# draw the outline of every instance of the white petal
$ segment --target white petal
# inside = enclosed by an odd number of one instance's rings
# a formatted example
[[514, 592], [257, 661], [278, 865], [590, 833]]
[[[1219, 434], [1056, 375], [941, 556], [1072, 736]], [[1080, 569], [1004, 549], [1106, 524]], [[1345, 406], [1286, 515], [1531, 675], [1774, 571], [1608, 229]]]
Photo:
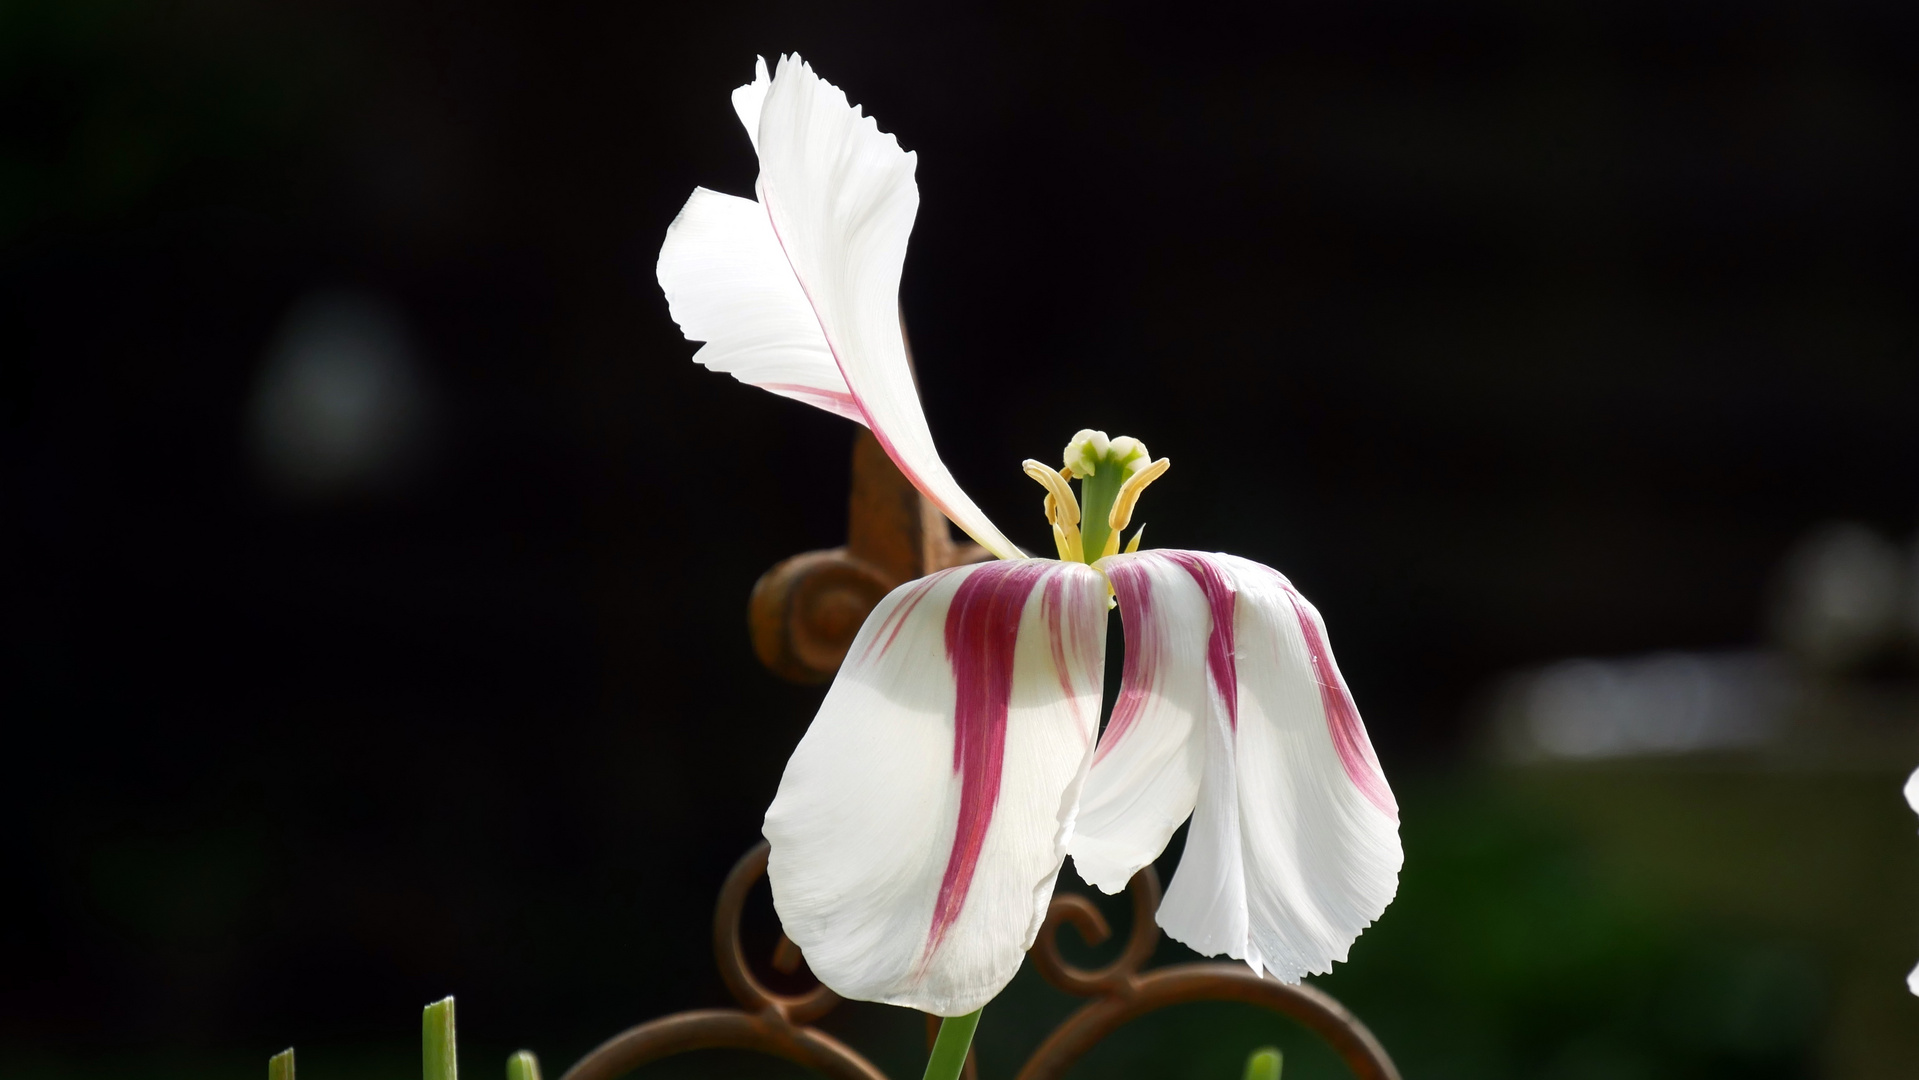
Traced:
[[763, 57], [756, 57], [755, 80], [734, 90], [731, 96], [731, 101], [757, 153], [760, 116], [765, 95], [771, 84], [766, 64]]
[[902, 586], [884, 599], [864, 624], [818, 714], [788, 764], [763, 829], [771, 844], [769, 875], [782, 924], [820, 980], [843, 996], [907, 1006], [942, 1015], [961, 1015], [984, 1005], [1011, 979], [1040, 927], [1066, 847], [1097, 731], [1104, 647], [1106, 586], [1099, 574], [1082, 564], [1023, 559], [954, 568]]
[[[1904, 786], [1903, 793], [1908, 804], [1915, 813], [1919, 813], [1919, 769], [1915, 769]], [[1919, 995], [1919, 965], [1908, 976], [1908, 988], [1912, 994]]]
[[[1121, 606], [1130, 638], [1135, 618], [1180, 623], [1159, 630], [1186, 650], [1166, 662], [1203, 672], [1208, 683], [1202, 780], [1184, 854], [1157, 917], [1169, 934], [1207, 955], [1226, 953], [1287, 981], [1328, 970], [1393, 898], [1402, 859], [1394, 801], [1330, 650], [1319, 614], [1277, 571], [1233, 556], [1162, 550], [1105, 559], [1098, 564], [1116, 584], [1150, 589], [1154, 605], [1133, 615]], [[1190, 627], [1194, 596], [1212, 615], [1203, 647]], [[1088, 791], [1104, 794], [1100, 772], [1132, 736], [1123, 732], [1115, 750], [1102, 752]]]
[[1212, 622], [1210, 609], [1184, 569], [1171, 561], [1139, 558], [1123, 564], [1133, 572], [1114, 575], [1113, 584], [1125, 625], [1125, 666], [1120, 694], [1100, 741], [1081, 802], [1079, 824], [1070, 850], [1077, 872], [1087, 882], [1111, 894], [1122, 890], [1135, 872], [1159, 856], [1174, 831], [1193, 813], [1205, 756], [1210, 692], [1205, 666], [1188, 661], [1204, 654]]
[[921, 408], [900, 325], [897, 294], [907, 243], [917, 213], [916, 156], [901, 150], [898, 142], [795, 56], [783, 56], [761, 107], [758, 144], [761, 168], [757, 189], [783, 250], [809, 301], [846, 383], [879, 441], [910, 480], [968, 535], [1001, 558], [1020, 558], [1020, 553], [965, 494], [940, 460]]
[[785, 259], [763, 208], [757, 202], [699, 188], [669, 228], [656, 269], [671, 314], [690, 340], [706, 341], [694, 360], [745, 382], [864, 423], [866, 419], [839, 372], [812, 309]]

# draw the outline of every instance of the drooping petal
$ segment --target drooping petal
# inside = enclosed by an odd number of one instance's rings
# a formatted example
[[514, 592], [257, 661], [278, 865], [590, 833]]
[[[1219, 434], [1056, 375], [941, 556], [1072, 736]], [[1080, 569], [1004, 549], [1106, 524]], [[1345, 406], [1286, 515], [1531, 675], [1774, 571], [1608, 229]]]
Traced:
[[[1197, 741], [1203, 742], [1201, 778], [1185, 851], [1157, 918], [1168, 934], [1207, 955], [1231, 955], [1287, 981], [1328, 970], [1394, 897], [1401, 861], [1397, 808], [1330, 648], [1320, 614], [1277, 571], [1233, 556], [1162, 550], [1110, 557], [1097, 564], [1113, 580], [1128, 634], [1179, 643], [1162, 661], [1186, 674], [1164, 677], [1166, 686], [1183, 685], [1201, 671], [1208, 687]], [[1122, 815], [1095, 818], [1090, 810], [1125, 801], [1108, 789], [1127, 787], [1121, 766], [1127, 742], [1146, 730], [1136, 724], [1106, 733], [1090, 778], [1075, 856], [1114, 835], [1132, 838], [1134, 859], [1153, 857], [1140, 837], [1156, 831]], [[1140, 813], [1161, 815], [1168, 799], [1141, 798]], [[1149, 603], [1127, 605], [1128, 590], [1149, 593]], [[1193, 611], [1207, 610], [1205, 633], [1196, 633]]]
[[1125, 622], [1125, 654], [1121, 690], [1100, 742], [1082, 798], [1078, 824], [1070, 853], [1083, 880], [1111, 894], [1123, 890], [1133, 874], [1161, 854], [1172, 834], [1193, 812], [1204, 761], [1210, 686], [1205, 666], [1184, 661], [1204, 654], [1212, 624], [1211, 611], [1183, 568], [1167, 560], [1143, 559], [1122, 564], [1127, 568], [1110, 579]]
[[1107, 587], [1098, 573], [1081, 564], [1021, 559], [954, 568], [902, 586], [882, 601], [861, 629], [817, 716], [790, 759], [763, 829], [771, 845], [769, 876], [781, 922], [817, 977], [843, 996], [907, 1006], [942, 1015], [961, 1015], [982, 1006], [1010, 980], [1038, 931], [1065, 851], [1099, 723]]

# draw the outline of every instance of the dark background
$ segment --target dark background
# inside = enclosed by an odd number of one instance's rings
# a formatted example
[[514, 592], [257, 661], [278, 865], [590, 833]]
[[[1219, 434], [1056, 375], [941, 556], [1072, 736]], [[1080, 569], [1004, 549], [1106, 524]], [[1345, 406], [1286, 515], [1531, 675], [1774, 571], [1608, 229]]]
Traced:
[[[651, 275], [662, 232], [695, 184], [748, 195], [756, 165], [727, 100], [759, 55], [797, 50], [920, 156], [921, 209], [902, 290], [930, 422], [960, 482], [1019, 543], [1046, 545], [1038, 495], [1017, 462], [1052, 455], [1082, 425], [1138, 436], [1176, 464], [1145, 505], [1153, 545], [1231, 550], [1282, 568], [1321, 608], [1395, 786], [1466, 767], [1479, 699], [1500, 672], [1562, 656], [1741, 645], [1758, 639], [1769, 573], [1804, 528], [1841, 516], [1905, 537], [1919, 508], [1919, 308], [1915, 308], [1919, 10], [1900, 3], [1294, 4], [1241, 15], [1200, 5], [161, 3], [28, 0], [0, 6], [0, 560], [5, 560], [0, 1047], [58, 1070], [155, 1055], [246, 1064], [289, 1042], [404, 1042], [421, 1003], [457, 991], [466, 1038], [550, 1046], [549, 1071], [628, 1021], [723, 999], [705, 949], [711, 895], [757, 821], [820, 693], [764, 674], [747, 648], [744, 601], [759, 572], [789, 554], [842, 542], [851, 426], [694, 366]], [[390, 483], [313, 499], [278, 493], [249, 460], [244, 416], [275, 334], [301, 297], [346, 288], [401, 315], [438, 415], [430, 461]]]

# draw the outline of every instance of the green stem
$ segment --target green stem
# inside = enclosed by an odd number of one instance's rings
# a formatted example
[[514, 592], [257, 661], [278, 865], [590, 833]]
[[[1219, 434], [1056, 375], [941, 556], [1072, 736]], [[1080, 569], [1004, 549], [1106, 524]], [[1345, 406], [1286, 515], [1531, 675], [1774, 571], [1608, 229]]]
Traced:
[[454, 1009], [454, 999], [450, 996], [425, 1007], [423, 1014], [422, 1043], [423, 1080], [457, 1080], [457, 1052]]
[[983, 1010], [977, 1010], [971, 1014], [943, 1019], [922, 1080], [959, 1080], [972, 1040]]
[[1282, 1064], [1282, 1055], [1278, 1048], [1268, 1046], [1255, 1051], [1250, 1055], [1244, 1073], [1244, 1080], [1280, 1080]]
[[295, 1080], [295, 1058], [293, 1048], [289, 1048], [269, 1058], [269, 1080]]
[[509, 1057], [506, 1068], [507, 1080], [541, 1080], [541, 1074], [537, 1058], [532, 1051], [522, 1050], [516, 1052]]

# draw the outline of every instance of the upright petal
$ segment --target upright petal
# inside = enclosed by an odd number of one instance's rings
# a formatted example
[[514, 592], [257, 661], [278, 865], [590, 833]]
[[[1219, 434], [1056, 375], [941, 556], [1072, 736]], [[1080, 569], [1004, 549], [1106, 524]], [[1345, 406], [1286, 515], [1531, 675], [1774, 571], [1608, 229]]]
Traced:
[[954, 568], [902, 586], [880, 603], [862, 628], [818, 714], [790, 760], [763, 828], [771, 844], [769, 875], [782, 923], [818, 978], [844, 996], [907, 1006], [943, 1015], [961, 1015], [982, 1006], [1010, 980], [1038, 931], [1072, 832], [1079, 793], [1096, 742], [1103, 663], [1106, 587], [1101, 575], [1082, 564], [1021, 559]]
[[671, 315], [689, 339], [707, 342], [693, 357], [697, 362], [747, 383], [865, 424], [867, 420], [840, 373], [815, 315], [785, 257], [759, 202], [697, 188], [669, 229], [656, 269]]
[[690, 340], [707, 342], [694, 359], [749, 383], [867, 425], [906, 476], [968, 535], [1002, 559], [1023, 557], [958, 485], [937, 454], [918, 396], [899, 319], [898, 290], [907, 242], [917, 213], [916, 159], [796, 56], [786, 56], [770, 80], [763, 59], [756, 64], [756, 80], [733, 91], [732, 102], [761, 159], [756, 202], [697, 189], [669, 230], [656, 270], [672, 315]]
[[[1184, 756], [1200, 743], [1201, 775], [1185, 852], [1157, 917], [1166, 932], [1206, 955], [1232, 955], [1288, 981], [1327, 970], [1392, 900], [1402, 859], [1396, 805], [1332, 654], [1320, 614], [1277, 571], [1233, 556], [1163, 550], [1110, 557], [1097, 564], [1115, 584], [1129, 640], [1136, 635], [1179, 643], [1161, 661], [1183, 674], [1164, 676], [1162, 698], [1144, 713], [1179, 714], [1193, 710], [1192, 679], [1205, 679], [1204, 713], [1177, 751]], [[1126, 744], [1145, 730], [1136, 723], [1103, 736], [1073, 854], [1108, 842], [1133, 844], [1127, 861], [1104, 871], [1113, 875], [1154, 855], [1146, 838], [1159, 834], [1171, 796], [1139, 781], [1125, 766]], [[1143, 794], [1131, 805], [1118, 793], [1129, 786]], [[1149, 594], [1148, 604], [1126, 603], [1129, 591]], [[1199, 608], [1206, 610], [1204, 635], [1196, 631]], [[1131, 813], [1109, 813], [1109, 806], [1139, 807]]]
[[764, 57], [756, 57], [755, 80], [734, 90], [731, 96], [731, 102], [757, 154], [758, 151], [758, 135], [761, 112], [765, 96], [771, 83]]
[[908, 152], [795, 55], [782, 58], [761, 107], [758, 147], [761, 168], [757, 190], [783, 250], [814, 311], [838, 367], [873, 432], [908, 478], [966, 533], [1002, 559], [1021, 555], [965, 493], [939, 458], [919, 400], [900, 324], [897, 295], [907, 243], [917, 213], [916, 156]]

